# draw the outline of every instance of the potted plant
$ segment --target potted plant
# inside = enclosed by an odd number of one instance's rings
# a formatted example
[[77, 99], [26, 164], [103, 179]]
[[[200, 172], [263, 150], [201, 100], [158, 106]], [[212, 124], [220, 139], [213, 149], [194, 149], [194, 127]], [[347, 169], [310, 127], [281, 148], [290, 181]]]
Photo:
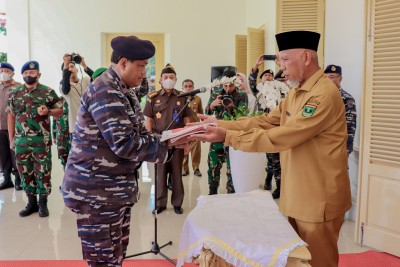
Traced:
[[[265, 170], [266, 160], [265, 153], [251, 152], [245, 152], [229, 147], [229, 151], [230, 165], [232, 178], [236, 193], [246, 192], [259, 189], [260, 185], [265, 177]], [[234, 108], [232, 115], [226, 115], [223, 120], [236, 120], [241, 117], [248, 116], [248, 117], [261, 115], [263, 112], [258, 111], [250, 112], [247, 107], [243, 106], [245, 107]]]

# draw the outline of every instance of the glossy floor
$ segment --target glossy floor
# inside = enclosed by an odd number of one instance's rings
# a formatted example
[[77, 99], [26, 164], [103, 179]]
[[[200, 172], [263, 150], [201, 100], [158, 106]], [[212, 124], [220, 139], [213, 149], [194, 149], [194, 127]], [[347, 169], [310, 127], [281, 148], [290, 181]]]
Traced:
[[[47, 259], [82, 259], [80, 240], [77, 235], [77, 228], [74, 214], [64, 206], [61, 194], [58, 189], [63, 177], [63, 170], [54, 155], [52, 177], [53, 191], [49, 198], [49, 204], [50, 216], [46, 218], [40, 218], [37, 213], [25, 218], [19, 217], [18, 212], [25, 206], [27, 199], [23, 192], [10, 189], [0, 191], [0, 260]], [[208, 153], [203, 153], [202, 157], [201, 170], [204, 176], [198, 177], [193, 175], [192, 169], [190, 175], [183, 178], [185, 190], [185, 197], [183, 207], [184, 211], [182, 215], [175, 214], [170, 204], [167, 210], [158, 216], [158, 243], [161, 246], [170, 240], [173, 244], [162, 249], [163, 253], [172, 258], [176, 258], [178, 253], [178, 245], [181, 229], [186, 216], [195, 205], [198, 196], [208, 194], [207, 175], [206, 176], [207, 165], [206, 158]], [[139, 202], [134, 206], [132, 216], [130, 242], [128, 250], [128, 255], [150, 250], [151, 243], [154, 239], [154, 219], [152, 213], [154, 197], [153, 182], [154, 173], [152, 164], [144, 164], [141, 170], [140, 189], [141, 194]], [[352, 253], [364, 251], [368, 248], [362, 248], [353, 242], [355, 223], [347, 220], [341, 230], [339, 245], [340, 253]], [[158, 259], [162, 256], [150, 253], [137, 258], [151, 258]], [[220, 185], [219, 193], [226, 193], [225, 187]], [[202, 144], [203, 151], [208, 151], [208, 144]], [[221, 185], [225, 184], [226, 179], [222, 178]]]

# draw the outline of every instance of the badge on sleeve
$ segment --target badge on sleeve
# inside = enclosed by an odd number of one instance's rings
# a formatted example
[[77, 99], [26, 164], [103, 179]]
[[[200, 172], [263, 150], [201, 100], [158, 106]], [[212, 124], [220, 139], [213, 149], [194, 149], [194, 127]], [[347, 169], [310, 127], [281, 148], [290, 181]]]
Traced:
[[314, 113], [317, 107], [313, 105], [309, 104], [306, 104], [303, 109], [302, 116], [305, 117], [309, 117], [313, 116]]
[[159, 119], [162, 117], [162, 114], [159, 112], [156, 113], [156, 118]]

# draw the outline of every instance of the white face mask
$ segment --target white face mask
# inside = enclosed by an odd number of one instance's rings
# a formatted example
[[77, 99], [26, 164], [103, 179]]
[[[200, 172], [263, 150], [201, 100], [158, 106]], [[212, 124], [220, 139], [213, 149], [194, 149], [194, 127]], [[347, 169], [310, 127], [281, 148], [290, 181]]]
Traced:
[[161, 83], [163, 88], [166, 89], [173, 89], [176, 83], [177, 82], [171, 79], [165, 79], [167, 80], [163, 80]]
[[0, 81], [9, 81], [11, 79], [12, 75], [13, 74], [9, 74], [4, 72], [2, 73], [0, 73]]

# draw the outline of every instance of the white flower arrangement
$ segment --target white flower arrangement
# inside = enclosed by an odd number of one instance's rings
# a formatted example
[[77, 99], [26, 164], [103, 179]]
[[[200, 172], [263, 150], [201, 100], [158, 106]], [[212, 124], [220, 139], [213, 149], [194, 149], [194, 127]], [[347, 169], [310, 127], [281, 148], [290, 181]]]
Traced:
[[285, 83], [279, 81], [273, 80], [275, 81], [267, 81], [263, 83], [259, 83], [257, 86], [257, 90], [260, 92], [257, 95], [258, 102], [260, 106], [263, 110], [267, 109], [272, 110], [277, 107], [280, 102], [288, 93], [290, 89]]
[[208, 86], [205, 86], [209, 89], [210, 89], [221, 86], [222, 85], [227, 84], [234, 83], [237, 88], [240, 84], [240, 82], [237, 78], [236, 80], [236, 76], [232, 77], [228, 78], [230, 77], [223, 76], [222, 78], [218, 79], [214, 79], [212, 83]]

